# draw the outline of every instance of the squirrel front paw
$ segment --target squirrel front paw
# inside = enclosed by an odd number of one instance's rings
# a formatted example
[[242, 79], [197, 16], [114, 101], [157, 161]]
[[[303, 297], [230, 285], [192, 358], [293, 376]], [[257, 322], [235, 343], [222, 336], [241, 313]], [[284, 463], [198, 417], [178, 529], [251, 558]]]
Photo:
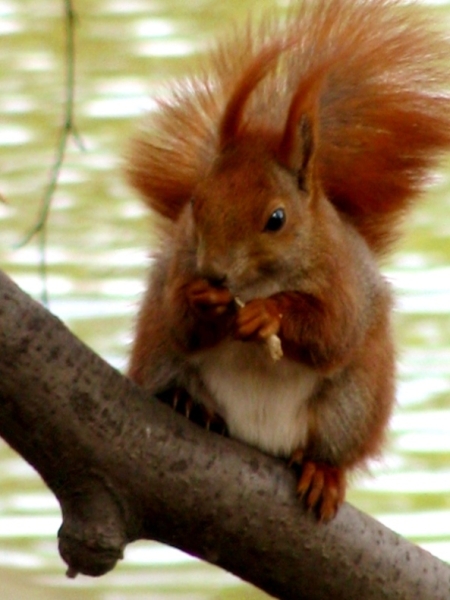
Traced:
[[189, 304], [193, 311], [204, 318], [211, 319], [225, 314], [230, 308], [234, 308], [233, 298], [228, 289], [221, 287], [214, 287], [204, 279], [196, 279], [188, 285], [186, 292]]
[[243, 340], [265, 341], [272, 336], [277, 335], [280, 330], [282, 316], [277, 305], [276, 301], [270, 298], [258, 298], [250, 301], [239, 309], [236, 319], [236, 325], [235, 334], [236, 338]]

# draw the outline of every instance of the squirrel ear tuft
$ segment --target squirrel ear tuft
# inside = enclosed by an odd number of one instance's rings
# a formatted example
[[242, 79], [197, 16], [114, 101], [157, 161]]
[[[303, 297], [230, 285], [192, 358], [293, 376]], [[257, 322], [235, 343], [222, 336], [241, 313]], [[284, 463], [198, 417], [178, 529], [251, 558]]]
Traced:
[[221, 151], [228, 145], [236, 141], [244, 126], [243, 121], [244, 112], [250, 96], [258, 85], [268, 74], [272, 70], [276, 67], [277, 62], [282, 54], [292, 45], [292, 41], [288, 42], [275, 40], [263, 47], [257, 55], [252, 58], [249, 64], [235, 86], [227, 103], [219, 128], [219, 144]]

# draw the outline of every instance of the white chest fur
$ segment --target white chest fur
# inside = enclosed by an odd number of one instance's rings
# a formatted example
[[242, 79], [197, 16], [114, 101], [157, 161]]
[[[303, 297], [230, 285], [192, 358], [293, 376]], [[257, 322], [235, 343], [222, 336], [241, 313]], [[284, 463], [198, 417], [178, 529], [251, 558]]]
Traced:
[[288, 456], [296, 449], [305, 445], [307, 434], [307, 403], [313, 392], [319, 377], [315, 371], [297, 362], [284, 358], [274, 362], [264, 345], [256, 343], [233, 341], [227, 341], [214, 348], [197, 355], [194, 361], [208, 397], [202, 400], [222, 416], [226, 422], [231, 436], [255, 446], [269, 453], [281, 456]]

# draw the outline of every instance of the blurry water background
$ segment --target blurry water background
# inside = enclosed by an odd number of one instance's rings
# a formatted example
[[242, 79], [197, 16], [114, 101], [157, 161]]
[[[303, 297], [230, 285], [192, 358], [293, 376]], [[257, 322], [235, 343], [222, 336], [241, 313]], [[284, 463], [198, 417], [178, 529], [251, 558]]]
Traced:
[[[248, 11], [259, 14], [266, 6], [282, 11], [283, 5], [271, 0], [74, 0], [77, 22], [75, 122], [84, 150], [71, 140], [48, 223], [48, 247], [50, 308], [82, 339], [116, 367], [125, 367], [134, 315], [145, 278], [147, 250], [151, 242], [148, 216], [134, 194], [124, 184], [119, 170], [124, 146], [140, 115], [153, 108], [152, 95], [164, 89], [165, 81], [194, 69], [211, 40], [235, 21], [243, 21]], [[348, 500], [446, 561], [450, 558], [450, 163], [413, 214], [405, 236], [384, 271], [398, 292], [395, 321], [400, 352], [398, 404], [384, 461], [373, 466], [372, 475], [355, 480]], [[0, 204], [0, 266], [34, 297], [40, 298], [39, 245], [34, 237], [25, 247], [16, 247], [35, 222], [62, 124], [65, 83], [64, 0], [0, 0], [0, 193], [8, 202]], [[143, 598], [162, 600], [261, 599], [266, 596], [217, 568], [204, 564], [168, 547], [147, 541], [128, 547], [125, 559], [113, 572], [97, 580], [82, 577], [67, 581], [57, 550], [56, 534], [60, 521], [59, 506], [32, 469], [5, 445], [0, 443], [0, 589], [4, 600], [67, 599], [123, 600]], [[438, 19], [450, 19], [450, 6], [446, 2], [428, 3]]]

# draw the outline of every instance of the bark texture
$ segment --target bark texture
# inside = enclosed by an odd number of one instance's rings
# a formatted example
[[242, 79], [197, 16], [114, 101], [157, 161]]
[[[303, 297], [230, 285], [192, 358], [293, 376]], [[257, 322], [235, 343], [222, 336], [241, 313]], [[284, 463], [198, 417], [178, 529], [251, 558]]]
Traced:
[[304, 512], [294, 493], [294, 476], [284, 463], [234, 441], [203, 430], [144, 393], [74, 337], [60, 321], [27, 296], [5, 275], [0, 273], [0, 435], [36, 469], [60, 502], [63, 520], [59, 535], [59, 548], [71, 576], [79, 572], [98, 576], [113, 568], [129, 542], [139, 539], [154, 539], [169, 544], [226, 569], [278, 598], [301, 600], [337, 599], [356, 600], [395, 599], [448, 600], [450, 596], [450, 567], [345, 503], [334, 521], [326, 525], [318, 524], [313, 516]]

